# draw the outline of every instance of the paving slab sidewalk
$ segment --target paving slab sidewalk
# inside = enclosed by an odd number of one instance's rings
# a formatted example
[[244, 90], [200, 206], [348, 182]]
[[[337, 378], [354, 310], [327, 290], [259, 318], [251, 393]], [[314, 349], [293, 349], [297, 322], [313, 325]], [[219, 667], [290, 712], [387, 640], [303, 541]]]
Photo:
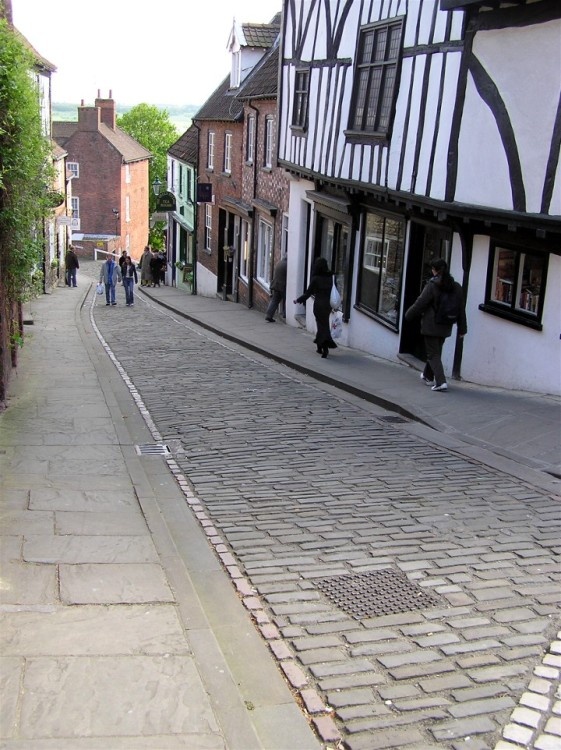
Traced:
[[169, 469], [159, 456], [140, 456], [135, 446], [153, 442], [153, 436], [120, 376], [85, 320], [84, 302], [91, 285], [92, 271], [80, 271], [78, 289], [61, 288], [32, 302], [25, 344], [10, 385], [8, 408], [0, 414], [0, 557], [2, 569], [0, 592], [0, 746], [33, 750], [127, 749], [252, 750], [314, 749], [321, 747], [234, 590]]

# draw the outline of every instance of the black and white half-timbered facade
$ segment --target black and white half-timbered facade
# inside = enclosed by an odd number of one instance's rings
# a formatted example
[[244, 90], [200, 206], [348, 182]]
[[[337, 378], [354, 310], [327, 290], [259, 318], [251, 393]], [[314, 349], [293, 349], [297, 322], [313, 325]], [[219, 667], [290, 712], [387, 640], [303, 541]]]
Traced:
[[[561, 140], [561, 2], [552, 0], [284, 0], [280, 79], [278, 159], [290, 174], [288, 300], [298, 297], [307, 282], [313, 257], [324, 255], [334, 270], [343, 296], [344, 344], [392, 360], [413, 360], [424, 356], [418, 325], [404, 322], [404, 312], [417, 297], [430, 274], [431, 260], [443, 256], [464, 288], [469, 331], [465, 339], [449, 339], [444, 351], [445, 370], [475, 383], [560, 394], [561, 272], [561, 177], [559, 163]], [[305, 314], [297, 305], [287, 319]], [[310, 305], [306, 325], [314, 326]]]

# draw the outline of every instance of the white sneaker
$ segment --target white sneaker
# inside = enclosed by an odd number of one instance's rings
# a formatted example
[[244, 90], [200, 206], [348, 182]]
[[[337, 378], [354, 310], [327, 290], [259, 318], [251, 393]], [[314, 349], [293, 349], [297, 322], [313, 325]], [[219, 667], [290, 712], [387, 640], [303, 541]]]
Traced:
[[431, 390], [440, 392], [449, 390], [446, 382], [445, 382], [440, 385], [436, 385], [432, 386]]
[[421, 381], [422, 381], [428, 386], [433, 386], [435, 382], [434, 380], [430, 380], [425, 377], [423, 373], [421, 373], [420, 376]]

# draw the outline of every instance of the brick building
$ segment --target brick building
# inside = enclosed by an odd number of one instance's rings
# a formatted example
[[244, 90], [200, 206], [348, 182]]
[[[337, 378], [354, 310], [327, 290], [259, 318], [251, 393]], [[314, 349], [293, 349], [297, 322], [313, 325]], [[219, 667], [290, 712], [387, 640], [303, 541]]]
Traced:
[[234, 24], [229, 43], [232, 62], [231, 73], [213, 93], [195, 116], [194, 121], [200, 132], [199, 141], [198, 180], [212, 185], [213, 202], [199, 204], [197, 228], [197, 293], [209, 296], [215, 295], [264, 310], [269, 300], [269, 285], [275, 261], [281, 254], [287, 195], [286, 175], [276, 168], [276, 102], [280, 16], [276, 16], [270, 24]]
[[53, 138], [67, 153], [67, 170], [72, 179], [72, 208], [73, 228], [72, 241], [85, 254], [90, 255], [94, 248], [118, 253], [124, 249], [135, 259], [139, 258], [148, 240], [149, 226], [149, 183], [148, 170], [151, 153], [116, 125], [116, 108], [110, 92], [109, 98], [101, 99], [98, 93], [94, 106], [79, 106], [77, 122], [53, 122]]

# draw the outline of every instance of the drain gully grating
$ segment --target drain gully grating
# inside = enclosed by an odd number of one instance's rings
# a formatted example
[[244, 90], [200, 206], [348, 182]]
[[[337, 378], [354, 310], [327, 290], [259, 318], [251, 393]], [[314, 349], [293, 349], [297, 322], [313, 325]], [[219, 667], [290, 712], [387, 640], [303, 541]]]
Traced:
[[410, 421], [409, 420], [401, 416], [381, 416], [383, 417], [379, 417], [380, 421], [396, 424], [408, 423]]
[[410, 582], [402, 572], [394, 569], [385, 569], [378, 571], [336, 576], [315, 580], [317, 587], [324, 594], [338, 607], [356, 619], [421, 610], [443, 605], [440, 600], [414, 583]]
[[163, 444], [146, 444], [144, 445], [139, 445], [135, 446], [136, 451], [138, 455], [171, 456], [171, 453], [167, 445]]

